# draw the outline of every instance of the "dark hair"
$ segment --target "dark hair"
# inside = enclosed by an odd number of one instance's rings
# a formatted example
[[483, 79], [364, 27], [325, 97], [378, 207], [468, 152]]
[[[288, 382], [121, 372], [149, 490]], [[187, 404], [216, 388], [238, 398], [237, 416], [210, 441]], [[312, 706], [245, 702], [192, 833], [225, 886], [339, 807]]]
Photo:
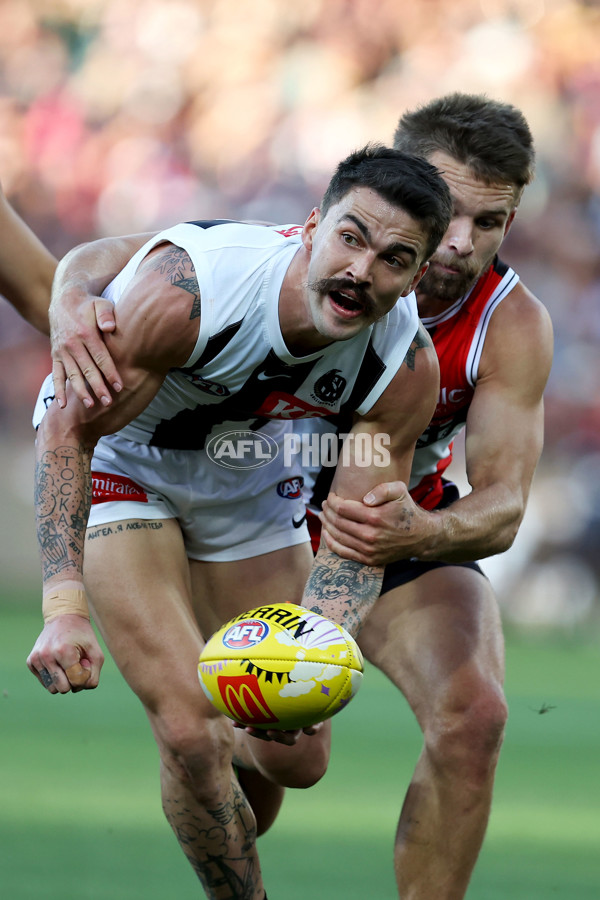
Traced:
[[426, 260], [435, 251], [450, 223], [452, 212], [452, 202], [448, 188], [436, 169], [424, 159], [378, 144], [370, 144], [354, 152], [339, 164], [326, 190], [321, 203], [321, 212], [323, 216], [354, 187], [367, 187], [381, 195], [387, 202], [404, 210], [415, 219], [422, 223], [428, 234], [426, 249]]
[[483, 95], [467, 94], [457, 92], [436, 99], [401, 116], [394, 137], [394, 146], [400, 150], [428, 158], [434, 151], [442, 151], [470, 168], [477, 177], [486, 182], [503, 181], [514, 184], [517, 196], [533, 179], [535, 163], [533, 140], [527, 121], [521, 112], [514, 106], [492, 100]]

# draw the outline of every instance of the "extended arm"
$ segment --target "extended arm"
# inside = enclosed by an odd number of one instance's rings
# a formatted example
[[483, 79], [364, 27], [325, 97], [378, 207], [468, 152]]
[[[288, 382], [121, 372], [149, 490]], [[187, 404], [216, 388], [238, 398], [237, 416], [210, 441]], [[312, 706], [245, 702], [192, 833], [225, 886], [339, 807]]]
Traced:
[[[122, 381], [101, 334], [113, 331], [115, 326], [112, 304], [98, 296], [114, 276], [150, 235], [137, 235], [126, 238], [105, 239], [72, 250], [60, 264], [13, 209], [0, 188], [0, 292], [28, 322], [46, 335], [51, 334], [53, 347], [53, 367], [56, 395], [60, 405], [65, 406], [66, 367], [78, 398], [91, 406], [95, 396], [108, 404], [111, 398], [107, 385], [118, 391]], [[65, 293], [61, 300], [62, 287], [52, 289], [57, 266], [59, 283], [65, 285]], [[73, 281], [69, 280], [68, 272], [73, 273]]]
[[[439, 384], [439, 371], [436, 356], [428, 337], [415, 341], [397, 375], [370, 413], [356, 423], [346, 442], [349, 450], [347, 459], [342, 455], [338, 463], [332, 488], [338, 497], [357, 502], [386, 477], [408, 481], [416, 440], [428, 423], [434, 410]], [[322, 540], [305, 590], [303, 605], [335, 620], [355, 635], [379, 595], [384, 567], [343, 558]], [[381, 458], [373, 454], [372, 466], [357, 465], [354, 449], [357, 445], [356, 437], [360, 434], [367, 436], [362, 439], [369, 446], [376, 446], [375, 435], [389, 436], [389, 460], [386, 466], [377, 465]]]
[[42, 333], [49, 334], [48, 311], [52, 281], [57, 263], [55, 257], [51, 254], [10, 205], [0, 188], [0, 232], [2, 236], [0, 243], [0, 291], [22, 316]]
[[[44, 585], [44, 629], [27, 661], [30, 669], [52, 692], [66, 692], [72, 687], [65, 670], [80, 662], [91, 671], [86, 687], [97, 686], [102, 657], [89, 621], [83, 585], [83, 549], [91, 498], [91, 459], [95, 445], [101, 436], [117, 431], [134, 418], [146, 407], [159, 388], [169, 368], [183, 364], [193, 349], [198, 331], [198, 292], [190, 299], [190, 283], [195, 280], [195, 272], [187, 254], [171, 245], [163, 245], [147, 257], [121, 299], [119, 305], [120, 328], [107, 338], [109, 349], [124, 375], [124, 387], [109, 407], [96, 406], [88, 409], [78, 402], [69, 402], [64, 409], [52, 403], [39, 426], [36, 444], [35, 506]], [[162, 264], [177, 258], [178, 271], [186, 274], [186, 289], [177, 286], [172, 276], [173, 266]], [[43, 671], [50, 672], [54, 684], [46, 685], [42, 676]]]
[[341, 554], [373, 564], [413, 557], [428, 560], [465, 561], [487, 557], [504, 551], [513, 543], [524, 514], [531, 483], [543, 444], [543, 393], [550, 370], [552, 355], [552, 330], [548, 314], [542, 305], [520, 284], [494, 313], [489, 328], [477, 382], [466, 425], [466, 463], [471, 492], [445, 509], [430, 513], [413, 503], [404, 484], [381, 484], [374, 490], [374, 505], [344, 503], [336, 496], [329, 497], [323, 515], [329, 543]]

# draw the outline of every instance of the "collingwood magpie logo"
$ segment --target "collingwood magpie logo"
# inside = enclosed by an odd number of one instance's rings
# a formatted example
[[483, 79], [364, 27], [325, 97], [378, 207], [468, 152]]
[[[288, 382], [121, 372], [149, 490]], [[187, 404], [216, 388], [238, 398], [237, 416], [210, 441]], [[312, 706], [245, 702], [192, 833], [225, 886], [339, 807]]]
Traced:
[[324, 374], [315, 382], [314, 389], [313, 398], [325, 403], [334, 404], [342, 395], [346, 386], [347, 381], [341, 374], [339, 369], [332, 369]]

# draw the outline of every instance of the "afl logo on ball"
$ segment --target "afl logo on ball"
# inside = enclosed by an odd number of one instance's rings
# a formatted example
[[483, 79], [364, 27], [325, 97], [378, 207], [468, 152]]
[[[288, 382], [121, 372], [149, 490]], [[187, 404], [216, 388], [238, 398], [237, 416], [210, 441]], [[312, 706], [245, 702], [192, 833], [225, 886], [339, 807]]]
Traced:
[[239, 622], [235, 624], [225, 632], [222, 639], [223, 645], [232, 650], [241, 650], [253, 647], [263, 641], [267, 636], [269, 632], [269, 627], [267, 623], [261, 620], [250, 619]]

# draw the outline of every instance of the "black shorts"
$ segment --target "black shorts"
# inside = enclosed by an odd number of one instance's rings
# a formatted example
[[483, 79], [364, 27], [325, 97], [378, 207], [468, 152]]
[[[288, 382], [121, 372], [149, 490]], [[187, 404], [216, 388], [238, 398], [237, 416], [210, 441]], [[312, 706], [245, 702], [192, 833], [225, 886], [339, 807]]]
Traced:
[[[414, 558], [394, 562], [386, 566], [380, 594], [382, 595], [396, 587], [400, 586], [414, 580], [429, 571], [435, 569], [450, 566], [457, 566], [471, 569], [478, 572], [486, 577], [477, 562], [450, 563], [439, 561], [426, 562]], [[442, 499], [435, 509], [444, 508], [459, 499], [460, 495], [456, 485], [451, 482], [444, 482], [444, 491]]]

